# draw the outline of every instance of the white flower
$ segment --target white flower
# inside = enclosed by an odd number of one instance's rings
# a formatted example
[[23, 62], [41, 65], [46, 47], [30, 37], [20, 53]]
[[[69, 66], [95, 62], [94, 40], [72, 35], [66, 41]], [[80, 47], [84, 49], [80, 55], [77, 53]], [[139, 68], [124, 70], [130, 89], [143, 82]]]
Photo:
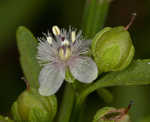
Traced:
[[66, 68], [69, 68], [73, 76], [79, 81], [83, 83], [90, 83], [96, 79], [98, 72], [98, 71], [97, 67], [95, 63], [90, 57], [84, 55], [89, 51], [88, 45], [89, 47], [90, 41], [88, 40], [83, 40], [81, 31], [76, 34], [76, 31], [71, 29], [71, 27], [68, 32], [64, 29], [60, 30], [57, 26], [53, 26], [52, 30], [53, 34], [53, 35], [49, 33], [45, 35], [44, 33], [45, 37], [39, 39], [40, 42], [38, 48], [38, 54], [37, 58], [43, 67], [39, 75], [39, 85], [40, 83], [39, 93], [44, 96], [48, 96], [56, 93], [62, 84], [65, 78], [65, 72]]

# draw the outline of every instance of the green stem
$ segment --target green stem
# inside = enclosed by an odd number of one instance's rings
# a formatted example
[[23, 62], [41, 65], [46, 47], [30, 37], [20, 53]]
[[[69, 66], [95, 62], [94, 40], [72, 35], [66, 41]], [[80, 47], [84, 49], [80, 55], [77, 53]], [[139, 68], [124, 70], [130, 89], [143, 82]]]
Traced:
[[82, 29], [85, 34], [88, 38], [92, 38], [104, 25], [105, 21], [108, 11], [110, 3], [110, 1], [108, 0], [87, 0], [86, 5], [85, 3], [85, 8], [83, 16]]
[[77, 104], [75, 104], [72, 115], [72, 121], [70, 122], [80, 122], [80, 120], [82, 117], [84, 111], [85, 105], [83, 102], [81, 106], [77, 106]]
[[106, 102], [104, 103], [110, 104], [113, 100], [113, 96], [111, 92], [105, 88], [99, 88], [101, 89], [97, 89], [97, 92], [100, 97]]
[[67, 83], [65, 87], [64, 93], [62, 101], [60, 108], [59, 116], [58, 117], [58, 121], [56, 122], [70, 122], [71, 112], [72, 114], [72, 109], [74, 104], [75, 94], [74, 90], [71, 84], [69, 83]]

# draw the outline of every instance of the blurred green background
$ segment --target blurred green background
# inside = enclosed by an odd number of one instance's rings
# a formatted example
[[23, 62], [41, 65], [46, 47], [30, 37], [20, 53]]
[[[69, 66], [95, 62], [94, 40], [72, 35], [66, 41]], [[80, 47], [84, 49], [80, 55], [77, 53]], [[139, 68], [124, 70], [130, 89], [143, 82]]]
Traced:
[[[80, 28], [80, 23], [81, 23], [85, 0], [24, 0], [0, 0], [0, 62], [1, 66], [0, 71], [0, 114], [6, 115], [9, 111], [10, 106], [17, 97], [25, 88], [25, 84], [21, 78], [23, 75], [19, 62], [19, 56], [17, 48], [15, 36], [16, 30], [18, 26], [23, 25], [29, 28], [34, 34], [37, 37], [42, 35], [42, 32], [46, 32], [47, 30], [51, 29], [52, 25], [56, 24], [62, 27], [67, 27], [70, 25], [77, 28]], [[113, 0], [110, 7], [108, 17], [105, 26], [110, 26], [127, 25], [129, 22], [131, 17], [131, 13], [136, 12], [137, 16], [135, 22], [129, 30], [131, 34], [136, 50], [136, 54], [135, 58], [150, 58], [150, 0]], [[114, 100], [111, 105], [118, 107], [126, 107], [131, 99], [135, 103], [133, 107], [130, 112], [132, 116], [132, 120], [136, 122], [141, 119], [145, 117], [150, 116], [150, 86], [143, 86], [139, 87], [119, 87], [111, 88], [112, 92], [114, 96]], [[97, 101], [97, 96], [93, 96], [97, 102], [97, 104], [103, 105], [103, 99], [98, 99]], [[88, 97], [89, 101], [91, 100], [91, 96]], [[88, 104], [93, 104], [89, 102]]]

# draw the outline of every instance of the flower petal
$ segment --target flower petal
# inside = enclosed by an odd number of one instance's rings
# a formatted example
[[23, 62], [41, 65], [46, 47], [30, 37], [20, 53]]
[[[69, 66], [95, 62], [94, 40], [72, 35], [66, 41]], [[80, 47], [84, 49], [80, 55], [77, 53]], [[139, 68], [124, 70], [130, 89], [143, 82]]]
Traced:
[[49, 96], [55, 94], [58, 90], [62, 84], [64, 80], [65, 76], [65, 69], [53, 63], [49, 64], [48, 64], [44, 66], [40, 73], [39, 78], [40, 87], [39, 89], [39, 93], [44, 96]]
[[80, 57], [74, 59], [70, 66], [69, 65], [70, 69], [70, 70], [72, 74], [75, 78], [81, 82], [86, 83], [90, 83], [96, 79], [97, 77], [98, 71], [97, 67], [95, 63], [91, 58], [87, 57], [80, 56]]

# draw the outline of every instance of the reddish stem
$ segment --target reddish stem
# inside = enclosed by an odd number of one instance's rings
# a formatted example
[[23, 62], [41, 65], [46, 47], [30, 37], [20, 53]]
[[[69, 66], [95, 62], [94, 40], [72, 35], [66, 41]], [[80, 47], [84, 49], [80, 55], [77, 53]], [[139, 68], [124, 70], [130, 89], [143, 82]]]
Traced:
[[129, 23], [125, 28], [125, 30], [128, 30], [133, 23], [135, 19], [136, 15], [136, 13], [133, 13], [131, 19]]
[[28, 82], [25, 78], [26, 77], [21, 77], [21, 79], [25, 82], [26, 86], [26, 89], [29, 90], [30, 88], [30, 86]]
[[134, 103], [132, 102], [134, 101], [131, 101], [128, 106], [124, 112], [126, 115], [131, 108]]

